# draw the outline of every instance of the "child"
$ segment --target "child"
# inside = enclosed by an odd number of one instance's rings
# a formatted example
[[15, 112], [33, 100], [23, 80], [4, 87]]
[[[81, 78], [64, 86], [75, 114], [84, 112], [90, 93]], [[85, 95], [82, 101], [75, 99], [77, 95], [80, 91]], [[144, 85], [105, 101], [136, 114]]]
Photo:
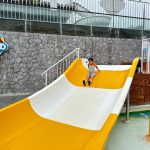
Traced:
[[89, 71], [87, 76], [85, 81], [84, 79], [83, 81], [83, 85], [86, 86], [87, 80], [88, 82], [89, 87], [90, 85], [91, 84], [93, 79], [96, 75], [95, 71], [95, 67], [98, 71], [100, 71], [96, 64], [94, 63], [93, 58], [89, 58], [88, 60], [89, 64], [88, 62], [88, 67]]

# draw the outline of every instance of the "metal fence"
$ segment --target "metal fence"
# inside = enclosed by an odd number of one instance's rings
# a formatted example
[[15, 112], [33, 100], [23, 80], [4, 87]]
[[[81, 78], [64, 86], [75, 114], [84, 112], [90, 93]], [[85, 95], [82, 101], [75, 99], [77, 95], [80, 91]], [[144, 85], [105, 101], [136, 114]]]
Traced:
[[150, 10], [150, 3], [146, 2], [142, 2], [137, 0], [0, 0], [0, 3], [4, 3], [11, 4], [28, 6], [37, 7], [50, 8], [66, 10], [77, 11], [89, 12], [93, 13], [112, 14], [116, 14], [120, 16], [125, 16], [142, 18], [146, 18], [150, 19], [149, 8]]
[[126, 0], [122, 0], [122, 4], [117, 3], [116, 0], [0, 0], [0, 19], [9, 19], [24, 21], [25, 31], [27, 30], [27, 23], [34, 21], [39, 22], [55, 23], [59, 24], [60, 34], [62, 34], [63, 23], [64, 24], [80, 26], [89, 26], [91, 31], [93, 27], [100, 27], [117, 28], [124, 29], [145, 30], [150, 31], [150, 12], [149, 14], [150, 7], [150, 3], [144, 3], [137, 1]]

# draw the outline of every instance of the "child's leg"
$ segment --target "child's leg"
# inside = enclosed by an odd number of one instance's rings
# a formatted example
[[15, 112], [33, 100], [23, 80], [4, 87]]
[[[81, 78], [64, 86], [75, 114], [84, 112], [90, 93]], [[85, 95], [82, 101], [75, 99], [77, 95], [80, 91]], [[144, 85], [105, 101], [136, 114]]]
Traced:
[[90, 75], [89, 73], [86, 77], [86, 80], [83, 80], [83, 84], [85, 87], [87, 82], [90, 78]]
[[90, 78], [90, 74], [88, 74], [85, 81], [86, 83]]
[[89, 87], [91, 83], [92, 83], [93, 79], [96, 75], [95, 72], [94, 75], [93, 73], [89, 79], [88, 83]]
[[94, 77], [96, 76], [91, 76], [93, 77], [90, 77], [89, 81], [92, 82]]

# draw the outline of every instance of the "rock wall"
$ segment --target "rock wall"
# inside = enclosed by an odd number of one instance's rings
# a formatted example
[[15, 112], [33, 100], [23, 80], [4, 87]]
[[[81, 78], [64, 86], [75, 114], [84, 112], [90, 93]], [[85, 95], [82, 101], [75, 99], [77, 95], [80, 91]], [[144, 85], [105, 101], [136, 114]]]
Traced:
[[0, 34], [4, 35], [5, 40], [10, 46], [9, 50], [3, 54], [0, 58], [0, 94], [19, 93], [32, 93], [44, 87], [44, 81], [41, 75], [43, 71], [66, 55], [77, 47], [81, 48], [81, 57], [88, 57], [92, 56], [97, 64], [119, 64], [122, 62], [130, 62], [136, 57], [140, 56], [141, 46], [141, 40], [123, 39], [117, 39], [93, 37], [68, 36], [64, 36], [47, 34], [25, 33], [12, 32], [8, 32], [0, 31]]

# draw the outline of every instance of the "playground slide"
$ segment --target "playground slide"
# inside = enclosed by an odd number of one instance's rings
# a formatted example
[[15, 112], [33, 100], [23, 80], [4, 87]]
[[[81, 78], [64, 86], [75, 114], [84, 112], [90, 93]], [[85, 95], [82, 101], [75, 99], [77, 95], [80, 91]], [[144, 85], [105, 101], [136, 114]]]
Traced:
[[104, 149], [105, 144], [122, 108], [131, 84], [139, 58], [135, 58], [132, 65], [117, 65], [99, 66], [100, 72], [98, 72], [91, 86], [92, 87], [83, 87], [82, 82], [87, 73], [87, 59], [79, 59], [75, 60], [63, 75], [62, 75], [55, 81], [48, 86], [31, 96], [23, 100], [0, 110], [0, 150], [100, 150]]

